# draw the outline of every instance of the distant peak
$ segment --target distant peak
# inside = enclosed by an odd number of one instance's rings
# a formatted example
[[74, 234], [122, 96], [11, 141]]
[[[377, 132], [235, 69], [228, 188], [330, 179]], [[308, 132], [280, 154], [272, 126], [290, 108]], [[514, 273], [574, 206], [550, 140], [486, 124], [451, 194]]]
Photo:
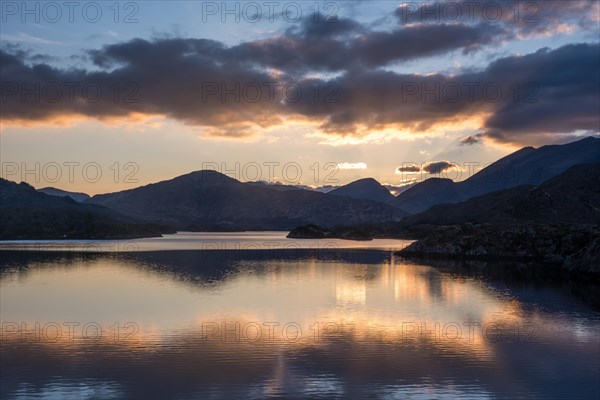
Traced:
[[433, 178], [429, 178], [422, 182], [425, 183], [435, 184], [444, 183], [454, 183], [453, 179], [445, 178], [431, 177]]
[[217, 178], [225, 180], [237, 180], [227, 175], [217, 171], [213, 170], [198, 170], [177, 177], [177, 178], [174, 179], [188, 177], [199, 177], [206, 178], [208, 177], [213, 178]]
[[227, 176], [215, 170], [196, 170], [198, 171], [193, 171], [190, 173], [188, 174], [196, 174], [213, 175], [220, 175]]
[[363, 178], [349, 183], [348, 185], [359, 184], [369, 184], [380, 185], [380, 184], [376, 179], [369, 177], [367, 178]]
[[536, 150], [536, 148], [532, 146], [527, 146], [518, 150], [511, 154], [514, 154]]

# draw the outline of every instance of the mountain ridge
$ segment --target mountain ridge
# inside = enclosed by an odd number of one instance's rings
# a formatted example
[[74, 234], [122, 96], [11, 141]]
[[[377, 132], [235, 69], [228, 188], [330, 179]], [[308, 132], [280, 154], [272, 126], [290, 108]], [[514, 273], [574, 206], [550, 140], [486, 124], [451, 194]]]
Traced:
[[99, 204], [145, 221], [176, 226], [179, 230], [287, 230], [299, 225], [317, 222], [326, 226], [335, 226], [348, 221], [355, 223], [371, 221], [382, 222], [400, 220], [408, 214], [389, 205], [366, 200], [355, 199], [304, 190], [279, 190], [241, 182], [215, 171], [195, 171], [171, 179], [120, 192], [97, 195], [89, 199], [85, 203]]
[[418, 214], [407, 217], [401, 224], [408, 225], [424, 224], [437, 225], [445, 225], [471, 223], [492, 223], [502, 224], [532, 222], [541, 223], [600, 224], [600, 163], [592, 164], [578, 164], [568, 169], [561, 174], [545, 181], [540, 185], [523, 185], [493, 192], [471, 198], [461, 203], [445, 204], [436, 205]]
[[438, 204], [455, 203], [461, 202], [473, 197], [499, 190], [526, 184], [538, 185], [546, 180], [558, 175], [574, 165], [581, 164], [600, 162], [600, 138], [588, 137], [581, 140], [561, 145], [548, 145], [537, 148], [525, 147], [498, 160], [462, 182], [443, 181], [438, 178], [430, 178], [416, 185], [397, 196], [390, 204], [412, 213], [416, 214]]

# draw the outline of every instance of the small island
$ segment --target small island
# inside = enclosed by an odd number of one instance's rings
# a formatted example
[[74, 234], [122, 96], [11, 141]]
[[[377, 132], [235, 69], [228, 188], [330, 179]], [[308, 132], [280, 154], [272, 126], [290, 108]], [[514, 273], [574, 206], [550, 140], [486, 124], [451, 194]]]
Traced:
[[300, 239], [319, 239], [330, 238], [361, 241], [368, 241], [373, 240], [373, 236], [369, 232], [353, 227], [330, 229], [321, 228], [312, 224], [310, 225], [301, 226], [291, 230], [287, 236], [287, 238]]

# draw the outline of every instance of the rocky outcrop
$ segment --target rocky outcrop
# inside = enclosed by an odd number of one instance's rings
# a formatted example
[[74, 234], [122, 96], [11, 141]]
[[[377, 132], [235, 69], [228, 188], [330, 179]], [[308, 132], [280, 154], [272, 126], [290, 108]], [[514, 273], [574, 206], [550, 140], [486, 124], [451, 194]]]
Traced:
[[403, 256], [434, 256], [452, 258], [511, 259], [530, 260], [558, 264], [570, 270], [577, 270], [596, 273], [600, 273], [600, 228], [593, 226], [581, 226], [561, 224], [551, 225], [512, 225], [508, 226], [465, 224], [438, 227], [425, 238], [417, 241], [397, 253]]

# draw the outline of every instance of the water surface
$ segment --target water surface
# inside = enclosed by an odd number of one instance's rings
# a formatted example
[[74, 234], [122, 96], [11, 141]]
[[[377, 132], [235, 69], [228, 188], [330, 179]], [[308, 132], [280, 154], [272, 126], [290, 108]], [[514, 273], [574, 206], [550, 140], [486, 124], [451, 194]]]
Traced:
[[136, 239], [116, 240], [26, 240], [0, 241], [0, 250], [57, 251], [118, 252], [172, 250], [233, 250], [237, 251], [256, 250], [305, 249], [316, 250], [320, 249], [363, 248], [389, 250], [398, 250], [413, 242], [406, 240], [384, 239], [377, 239], [365, 241], [334, 239], [286, 239], [288, 232], [276, 231], [265, 231], [263, 232], [243, 232], [231, 233], [209, 232], [179, 232], [175, 234], [166, 234], [161, 237]]
[[[538, 278], [532, 269], [508, 265], [411, 263], [381, 248], [403, 246], [398, 242], [372, 248], [307, 248], [194, 250], [140, 251], [98, 253], [71, 251], [0, 251], [0, 313], [2, 324], [0, 397], [4, 399], [47, 398], [197, 399], [214, 398], [355, 398], [359, 399], [454, 398], [599, 398], [599, 315], [580, 294], [597, 288], [570, 286]], [[237, 236], [224, 240], [256, 240]], [[165, 246], [190, 246], [190, 242]]]

